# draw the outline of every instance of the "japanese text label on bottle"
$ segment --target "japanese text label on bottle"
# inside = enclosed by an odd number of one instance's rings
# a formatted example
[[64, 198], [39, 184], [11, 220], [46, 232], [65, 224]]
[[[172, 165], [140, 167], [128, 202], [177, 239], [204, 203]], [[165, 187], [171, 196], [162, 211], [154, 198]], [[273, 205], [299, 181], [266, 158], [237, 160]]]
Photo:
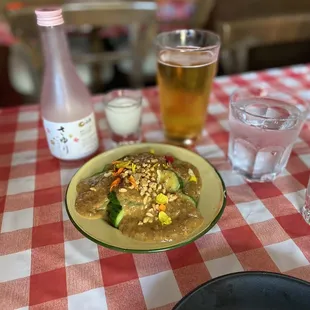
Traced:
[[66, 123], [59, 123], [51, 122], [43, 118], [43, 122], [48, 143], [52, 155], [60, 159], [67, 160], [77, 160], [89, 156], [97, 150], [98, 146], [98, 139], [95, 120], [94, 114], [93, 113], [88, 116], [77, 121]]

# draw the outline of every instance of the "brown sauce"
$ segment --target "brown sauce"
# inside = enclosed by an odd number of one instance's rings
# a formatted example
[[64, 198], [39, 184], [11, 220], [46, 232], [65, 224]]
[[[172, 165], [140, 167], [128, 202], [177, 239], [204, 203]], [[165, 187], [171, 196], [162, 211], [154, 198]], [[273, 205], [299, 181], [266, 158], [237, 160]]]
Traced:
[[124, 234], [135, 239], [145, 241], [170, 241], [184, 239], [203, 223], [203, 219], [198, 210], [185, 200], [180, 199], [170, 203], [169, 202], [166, 213], [172, 218], [172, 224], [163, 226], [159, 221], [154, 221], [141, 226], [136, 225], [143, 217], [145, 213], [141, 212], [140, 216], [133, 217], [128, 214], [126, 215], [121, 223], [119, 228], [122, 232]]
[[[196, 206], [200, 197], [201, 181], [198, 169], [189, 163], [167, 156], [156, 155], [149, 153], [143, 153], [123, 157], [110, 165], [107, 170], [97, 175], [81, 181], [77, 187], [76, 211], [82, 216], [91, 219], [97, 219], [102, 218], [114, 225], [126, 236], [139, 240], [149, 242], [166, 242], [185, 239], [199, 227], [201, 226], [204, 220]], [[117, 221], [111, 214], [110, 192], [114, 192], [123, 212], [120, 223], [116, 225]]]

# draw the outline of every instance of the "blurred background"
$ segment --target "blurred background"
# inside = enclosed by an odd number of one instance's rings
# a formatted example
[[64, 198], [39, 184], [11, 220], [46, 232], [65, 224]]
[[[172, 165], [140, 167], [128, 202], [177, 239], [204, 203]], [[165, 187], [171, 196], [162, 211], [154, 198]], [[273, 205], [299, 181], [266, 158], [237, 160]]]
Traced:
[[222, 45], [219, 63], [218, 75], [223, 75], [310, 62], [310, 0], [161, 0], [135, 1], [99, 0], [90, 2], [78, 0], [36, 0], [14, 1], [0, 0], [0, 106], [13, 106], [38, 102], [42, 77], [43, 65], [37, 26], [33, 9], [43, 5], [62, 4], [71, 53], [78, 73], [92, 93], [102, 93], [114, 88], [137, 88], [156, 85], [156, 58], [154, 38], [158, 32], [183, 28], [198, 28], [216, 31], [221, 37]]

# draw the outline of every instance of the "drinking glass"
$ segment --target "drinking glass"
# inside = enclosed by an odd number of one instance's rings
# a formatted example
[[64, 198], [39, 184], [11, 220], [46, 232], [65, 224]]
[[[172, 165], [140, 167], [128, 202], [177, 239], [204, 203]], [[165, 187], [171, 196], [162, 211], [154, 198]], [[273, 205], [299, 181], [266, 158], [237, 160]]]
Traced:
[[272, 181], [281, 173], [286, 166], [293, 146], [299, 134], [308, 113], [308, 105], [299, 98], [293, 95], [263, 87], [251, 87], [253, 88], [239, 89], [231, 95], [229, 117], [230, 132], [228, 156], [232, 165], [232, 169], [244, 176], [247, 180], [259, 182]]
[[306, 191], [305, 199], [305, 203], [302, 209], [302, 215], [305, 221], [309, 224], [310, 224], [310, 177], [309, 179]]
[[177, 30], [159, 34], [156, 41], [157, 49], [157, 77], [159, 89], [159, 94], [161, 115], [166, 139], [170, 142], [180, 144], [191, 145], [199, 138], [205, 123], [209, 98], [211, 90], [212, 82], [217, 70], [217, 62], [220, 45], [220, 40], [218, 35], [209, 31], [199, 30]]
[[140, 91], [124, 90], [115, 90], [106, 94], [103, 99], [105, 107], [105, 112], [111, 135], [112, 141], [118, 145], [125, 144], [130, 144], [134, 143], [141, 142], [141, 126], [142, 104], [142, 95]]

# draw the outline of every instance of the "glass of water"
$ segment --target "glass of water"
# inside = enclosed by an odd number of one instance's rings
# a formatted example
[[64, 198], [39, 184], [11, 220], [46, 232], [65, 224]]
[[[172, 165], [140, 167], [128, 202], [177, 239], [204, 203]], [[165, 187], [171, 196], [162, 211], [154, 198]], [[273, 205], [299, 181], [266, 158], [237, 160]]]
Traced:
[[302, 209], [302, 215], [305, 221], [310, 225], [310, 177], [308, 183], [306, 190], [305, 199], [305, 203]]
[[289, 94], [263, 87], [253, 87], [255, 88], [240, 89], [234, 92], [230, 99], [230, 106], [229, 121], [230, 129], [229, 148], [228, 155], [232, 165], [232, 169], [242, 175], [249, 181], [258, 182], [273, 181], [284, 169], [288, 161], [293, 146], [300, 132], [309, 110], [308, 105], [299, 98]]

